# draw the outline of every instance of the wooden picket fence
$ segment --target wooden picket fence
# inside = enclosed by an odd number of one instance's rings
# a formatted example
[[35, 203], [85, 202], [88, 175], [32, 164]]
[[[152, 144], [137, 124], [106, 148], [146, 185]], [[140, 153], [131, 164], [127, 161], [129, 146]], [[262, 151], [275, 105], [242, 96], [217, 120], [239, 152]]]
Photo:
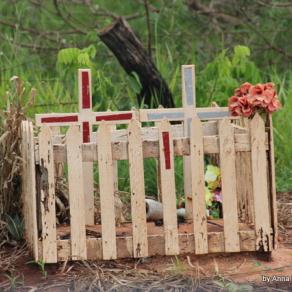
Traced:
[[[266, 122], [257, 114], [252, 120], [245, 120], [245, 126], [240, 126], [231, 118], [219, 118], [203, 121], [196, 115], [200, 110], [194, 109], [190, 119], [190, 131], [187, 136], [182, 125], [171, 125], [165, 118], [157, 122], [154, 127], [141, 127], [143, 109], [129, 120], [127, 129], [119, 130], [113, 129], [112, 124], [106, 121], [100, 121], [97, 133], [92, 133], [92, 141], [84, 143], [81, 129], [79, 125], [70, 126], [62, 143], [60, 137], [46, 125], [41, 125], [39, 134], [35, 137], [32, 122], [22, 122], [23, 184], [24, 211], [26, 238], [36, 261], [41, 259], [47, 263], [69, 260], [86, 260], [148, 257], [157, 255], [202, 254], [224, 252], [256, 251], [269, 252], [276, 247], [276, 214], [272, 126], [270, 116]], [[219, 156], [222, 181], [223, 205], [223, 219], [210, 222], [206, 216], [204, 170], [204, 155], [215, 155]], [[144, 158], [155, 158], [159, 160], [160, 189], [163, 207], [163, 226], [157, 227], [151, 222], [146, 222], [145, 194]], [[178, 225], [176, 211], [176, 197], [174, 156], [189, 157], [190, 166], [187, 171], [191, 181], [191, 218], [185, 223]], [[128, 160], [131, 195], [131, 222], [116, 226], [115, 217], [115, 163], [119, 160]], [[55, 194], [55, 163], [67, 163], [68, 175], [70, 217], [69, 236], [63, 237], [56, 220]], [[87, 201], [85, 192], [84, 163], [98, 163], [101, 225], [88, 225], [86, 221], [86, 207]]]

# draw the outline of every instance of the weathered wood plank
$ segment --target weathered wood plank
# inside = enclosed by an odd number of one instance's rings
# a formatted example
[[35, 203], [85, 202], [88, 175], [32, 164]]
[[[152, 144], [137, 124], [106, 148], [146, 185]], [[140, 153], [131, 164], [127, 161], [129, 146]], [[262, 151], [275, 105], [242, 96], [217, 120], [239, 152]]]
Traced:
[[41, 214], [42, 246], [43, 253], [42, 254], [42, 259], [47, 263], [53, 263], [57, 262], [57, 252], [56, 229], [56, 220], [55, 197], [55, 188], [54, 165], [54, 160], [51, 130], [46, 126], [42, 126], [39, 135], [39, 154], [40, 160], [41, 182]]
[[234, 130], [231, 125], [229, 120], [225, 119], [225, 120], [220, 121], [219, 126], [220, 148], [220, 164], [222, 183], [223, 205], [224, 232], [225, 242], [225, 252], [236, 252], [240, 251], [239, 237], [238, 234], [239, 229], [238, 220], [237, 202], [236, 187], [236, 180], [235, 157], [234, 134]]
[[[161, 120], [164, 118], [170, 121], [184, 121], [184, 116], [185, 108], [168, 108], [166, 109], [139, 109], [140, 122], [155, 121]], [[212, 108], [208, 107], [206, 108], [196, 108], [197, 116], [202, 120], [220, 120], [226, 118], [231, 120], [235, 120], [241, 118], [239, 117], [231, 116], [228, 107], [220, 107]]]
[[38, 259], [38, 233], [37, 220], [36, 197], [36, 183], [35, 172], [36, 174], [35, 165], [34, 140], [34, 136], [33, 127], [32, 123], [27, 121], [23, 121], [21, 125], [22, 141], [22, 149], [23, 167], [22, 171], [23, 179], [23, 198], [24, 216], [25, 230], [26, 240], [29, 247], [32, 252], [35, 261], [39, 260]]
[[[92, 122], [88, 117], [92, 115], [92, 102], [91, 69], [78, 69], [78, 82], [79, 114], [79, 118], [81, 122], [82, 135], [82, 139], [83, 143], [92, 142]], [[94, 224], [94, 190], [93, 167], [93, 162], [82, 162], [83, 172], [83, 182], [85, 206], [85, 223], [89, 225]]]
[[[125, 142], [112, 142], [112, 154], [114, 160], [128, 160], [128, 142], [124, 141]], [[148, 140], [143, 142], [143, 158], [159, 158], [159, 144], [158, 140]], [[219, 136], [204, 136], [203, 142], [204, 154], [219, 154]], [[248, 134], [238, 134], [234, 136], [235, 140], [235, 152], [248, 152], [251, 150], [250, 143], [250, 138]], [[190, 155], [189, 138], [182, 138], [180, 139], [173, 139], [174, 149], [174, 154], [177, 156]], [[97, 161], [98, 151], [96, 143], [82, 144], [83, 161]], [[55, 160], [61, 162], [66, 162], [66, 145], [59, 144], [54, 146], [54, 152]], [[266, 144], [266, 150], [268, 150], [268, 144]], [[39, 160], [37, 157], [37, 164]]]
[[272, 251], [272, 236], [270, 235], [271, 231], [269, 208], [268, 186], [267, 181], [267, 163], [265, 147], [265, 127], [264, 122], [260, 116], [256, 114], [250, 123], [251, 145], [252, 170], [253, 180], [254, 203], [255, 215], [255, 227], [257, 239], [256, 242], [256, 246], [257, 250], [264, 251]]
[[251, 157], [250, 152], [236, 152], [236, 169], [237, 199], [238, 203], [239, 221], [250, 224], [254, 224], [254, 204], [253, 197], [252, 180]]
[[276, 190], [276, 186], [275, 165], [274, 148], [273, 127], [272, 114], [269, 114], [268, 117], [269, 134], [268, 132], [269, 140], [269, 179], [270, 183], [271, 211], [273, 230], [273, 248], [275, 249], [277, 248], [278, 232], [278, 226], [277, 209]]
[[[184, 121], [183, 125], [184, 129], [184, 136], [190, 138], [191, 124], [192, 118], [195, 114], [196, 101], [195, 82], [195, 65], [182, 65], [182, 99], [184, 111]], [[192, 179], [190, 170], [191, 168], [191, 160], [190, 156], [183, 156], [183, 167], [184, 187], [185, 203], [186, 215], [186, 219], [192, 219], [192, 211], [193, 211], [192, 207], [193, 201], [191, 200], [192, 194], [192, 188], [191, 183]]]
[[80, 130], [78, 126], [73, 126], [69, 128], [66, 137], [67, 150], [68, 164], [68, 174], [69, 196], [70, 216], [71, 238], [71, 253], [72, 259], [78, 260], [82, 260], [87, 259], [86, 241], [85, 218], [85, 202], [83, 177], [82, 156], [81, 147], [82, 139], [82, 135]]
[[161, 121], [159, 128], [160, 136], [159, 140], [160, 156], [160, 169], [161, 185], [161, 189], [163, 208], [164, 234], [165, 232], [165, 251], [166, 255], [174, 255], [179, 254], [178, 236], [177, 223], [177, 216], [173, 216], [176, 214], [176, 199], [175, 186], [174, 163], [173, 141], [172, 138], [171, 127], [168, 121]]
[[133, 254], [135, 258], [140, 257], [147, 257], [148, 255], [147, 227], [146, 220], [145, 195], [144, 173], [143, 154], [142, 145], [141, 128], [139, 122], [136, 120], [132, 120], [129, 125], [128, 130], [128, 135], [129, 145], [128, 149], [129, 157], [129, 170], [131, 190], [131, 212], [132, 218], [133, 240]]
[[[117, 195], [119, 191], [118, 182], [119, 184], [118, 169], [118, 162], [117, 160], [113, 160], [113, 165], [114, 181], [114, 186], [115, 192]], [[111, 127], [112, 133], [111, 131], [111, 136], [116, 130], [116, 125], [112, 125]]]
[[93, 167], [93, 162], [83, 162], [82, 164], [83, 172], [84, 194], [85, 214], [85, 223], [88, 225], [93, 225], [94, 223], [94, 188]]
[[101, 220], [102, 224], [102, 237], [103, 259], [117, 259], [116, 239], [115, 216], [115, 203], [114, 194], [115, 190], [114, 183], [113, 160], [112, 158], [111, 137], [111, 126], [103, 121], [99, 127], [97, 136], [98, 150], [99, 148], [98, 155], [99, 181], [100, 197]]
[[[165, 240], [163, 235], [148, 235], [149, 249], [149, 256], [165, 255]], [[224, 252], [224, 236], [223, 232], [208, 232], [209, 249], [208, 247], [209, 253], [220, 253]], [[126, 237], [118, 237], [117, 242], [118, 258], [129, 258], [133, 257], [132, 236]], [[99, 238], [87, 238], [88, 260], [98, 260], [102, 259], [102, 240]], [[254, 231], [239, 231], [240, 245], [240, 251], [255, 251], [255, 236]], [[191, 253], [195, 253], [194, 234], [178, 234], [179, 239], [180, 253], [182, 254]], [[67, 240], [58, 240], [58, 261], [63, 261], [70, 260], [70, 240], [66, 239]]]
[[206, 213], [205, 196], [204, 164], [203, 137], [202, 128], [200, 120], [196, 117], [192, 118], [191, 133], [191, 154], [190, 156], [191, 168], [188, 170], [191, 174], [192, 205], [192, 209], [193, 223], [195, 239], [195, 249], [197, 254], [203, 254], [208, 253], [207, 221]]

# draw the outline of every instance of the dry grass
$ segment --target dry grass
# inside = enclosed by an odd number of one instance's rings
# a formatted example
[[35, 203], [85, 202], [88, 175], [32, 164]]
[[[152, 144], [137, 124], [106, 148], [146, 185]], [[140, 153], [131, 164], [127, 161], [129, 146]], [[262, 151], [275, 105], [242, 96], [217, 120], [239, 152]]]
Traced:
[[292, 194], [291, 192], [287, 192], [285, 193], [278, 193], [277, 196], [278, 219], [278, 225], [280, 238], [284, 245], [291, 246], [292, 242], [291, 234], [292, 226]]
[[278, 214], [278, 220], [280, 225], [283, 226], [290, 228], [292, 228], [292, 193], [279, 193], [278, 196], [277, 200]]
[[20, 130], [21, 122], [26, 119], [25, 114], [25, 110], [31, 103], [35, 95], [35, 90], [31, 90], [29, 101], [25, 104], [23, 102], [26, 92], [20, 79], [16, 76], [11, 79], [13, 83], [13, 89], [5, 94], [4, 98], [7, 102], [7, 107], [4, 111], [0, 109], [0, 192], [0, 241], [3, 244], [4, 239], [8, 241], [7, 222], [7, 214], [12, 218], [17, 215], [21, 218], [21, 167], [22, 163], [21, 156], [21, 151], [20, 147], [21, 143]]
[[17, 261], [28, 255], [28, 250], [25, 245], [21, 245], [23, 246], [18, 246], [13, 248], [5, 249], [1, 251], [0, 252], [0, 272], [3, 273], [10, 273], [14, 272], [16, 268], [15, 266]]

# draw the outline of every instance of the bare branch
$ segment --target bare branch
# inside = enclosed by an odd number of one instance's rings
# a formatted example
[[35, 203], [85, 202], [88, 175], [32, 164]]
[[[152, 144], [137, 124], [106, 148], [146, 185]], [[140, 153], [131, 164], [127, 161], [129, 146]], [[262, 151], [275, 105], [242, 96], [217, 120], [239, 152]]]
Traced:
[[144, 0], [144, 4], [146, 16], [146, 20], [148, 35], [148, 39], [147, 44], [149, 57], [152, 58], [152, 42], [151, 27], [150, 18], [149, 9], [149, 5], [148, 0]]
[[281, 3], [279, 2], [269, 2], [258, 0], [257, 1], [257, 3], [263, 6], [272, 7], [283, 8], [292, 7], [292, 2]]
[[[14, 42], [13, 44], [18, 47], [28, 48], [34, 50], [52, 51], [58, 51], [63, 46], [57, 47], [59, 48], [53, 47], [47, 47], [41, 46], [34, 44], [30, 44], [17, 42], [17, 43]], [[5, 42], [9, 42], [9, 40], [2, 34], [0, 34], [0, 38], [4, 40]]]
[[74, 29], [79, 33], [82, 34], [86, 34], [86, 32], [85, 32], [74, 24], [69, 20], [71, 16], [71, 14], [67, 14], [66, 16], [64, 15], [63, 14], [60, 7], [59, 6], [59, 0], [54, 0], [54, 5], [58, 15], [59, 15], [64, 22]]
[[200, 1], [196, 0], [187, 0], [187, 4], [188, 6], [192, 11], [217, 18], [225, 22], [230, 23], [234, 25], [238, 25], [242, 23], [242, 21], [236, 17], [233, 16], [217, 10], [214, 10], [213, 8], [203, 5]]

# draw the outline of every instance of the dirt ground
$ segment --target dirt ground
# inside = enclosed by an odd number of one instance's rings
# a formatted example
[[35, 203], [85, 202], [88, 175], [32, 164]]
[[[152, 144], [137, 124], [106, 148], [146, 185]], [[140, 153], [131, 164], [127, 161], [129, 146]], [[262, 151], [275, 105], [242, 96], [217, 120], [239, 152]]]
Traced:
[[[278, 249], [272, 253], [272, 261], [262, 259], [252, 253], [210, 255], [203, 256], [158, 257], [141, 260], [124, 260], [105, 262], [88, 262], [63, 263], [50, 265], [46, 264], [43, 271], [40, 264], [30, 263], [30, 256], [25, 248], [8, 248], [0, 252], [2, 269], [0, 277], [0, 291], [86, 291], [91, 289], [96, 291], [188, 291], [197, 289], [199, 291], [292, 291], [292, 244], [286, 240], [292, 237], [292, 229], [288, 229], [286, 235], [281, 235]], [[262, 280], [271, 277], [270, 283]], [[281, 279], [272, 277], [281, 275]], [[285, 278], [289, 276], [289, 281]]]
[[204, 256], [186, 255], [175, 257], [159, 257], [136, 260], [135, 259], [101, 262], [68, 262], [43, 266], [40, 264], [32, 263], [26, 247], [6, 247], [0, 251], [0, 291], [196, 291], [292, 291], [292, 226], [288, 225], [284, 226], [280, 222], [278, 247], [272, 254], [270, 261], [254, 253], [203, 255]]

